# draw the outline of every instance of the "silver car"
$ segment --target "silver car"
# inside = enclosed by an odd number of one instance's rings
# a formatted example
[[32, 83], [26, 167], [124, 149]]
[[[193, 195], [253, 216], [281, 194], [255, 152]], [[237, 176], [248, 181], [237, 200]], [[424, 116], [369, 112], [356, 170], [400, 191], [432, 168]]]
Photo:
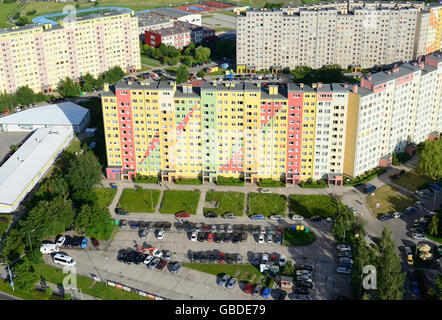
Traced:
[[237, 282], [235, 278], [231, 278], [227, 284], [226, 287], [230, 289], [234, 288], [234, 286], [235, 286]]
[[221, 279], [219, 283], [219, 286], [225, 287], [228, 282], [229, 282], [230, 278], [230, 276], [226, 274], [227, 275], [224, 275]]

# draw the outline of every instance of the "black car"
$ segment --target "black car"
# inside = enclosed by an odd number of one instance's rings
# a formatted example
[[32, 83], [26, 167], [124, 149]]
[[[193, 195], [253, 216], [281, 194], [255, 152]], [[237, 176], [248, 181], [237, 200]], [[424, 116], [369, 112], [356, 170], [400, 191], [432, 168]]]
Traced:
[[130, 264], [135, 261], [135, 260], [139, 254], [137, 254], [139, 253], [133, 250], [132, 250], [128, 252], [125, 259], [124, 263], [129, 264]]
[[206, 233], [204, 232], [199, 232], [197, 238], [198, 241], [203, 242], [204, 242], [206, 237]]
[[241, 239], [241, 236], [237, 233], [233, 233], [232, 238], [232, 243], [239, 243]]
[[296, 283], [297, 287], [305, 288], [309, 288], [309, 289], [313, 288], [313, 283], [309, 281], [300, 281]]
[[281, 244], [281, 239], [282, 241], [281, 236], [277, 235], [276, 236], [275, 234], [274, 240], [273, 238], [275, 244]]
[[133, 263], [137, 265], [144, 262], [144, 261], [146, 257], [146, 255], [141, 253], [140, 252], [134, 260]]
[[128, 211], [121, 208], [116, 208], [115, 211], [117, 215], [128, 215]]
[[207, 261], [207, 255], [204, 253], [201, 254], [201, 260], [200, 258], [201, 263], [206, 263]]
[[224, 233], [223, 236], [223, 242], [230, 242], [232, 237], [232, 234], [230, 233]]
[[191, 256], [191, 261], [192, 263], [196, 263], [198, 260], [198, 254], [197, 252], [193, 252]]
[[117, 261], [122, 262], [124, 262], [126, 259], [127, 253], [128, 255], [128, 250], [122, 249], [118, 251], [117, 257]]
[[287, 296], [287, 292], [283, 290], [281, 290], [277, 293], [279, 293], [277, 299], [278, 300], [285, 300], [286, 296]]
[[76, 236], [75, 235], [72, 239], [71, 243], [71, 247], [74, 248], [80, 247], [81, 245], [82, 237]]
[[68, 235], [65, 235], [65, 240], [63, 244], [63, 247], [68, 248], [70, 248], [72, 243], [72, 237]]
[[137, 228], [140, 230], [146, 229], [145, 228], [146, 225], [144, 221], [138, 221], [137, 224]]
[[220, 243], [221, 242], [223, 237], [222, 234], [223, 233], [215, 233], [214, 236], [214, 240], [216, 243]]
[[207, 218], [218, 218], [218, 214], [214, 212], [212, 212], [207, 214], [204, 216]]
[[307, 288], [301, 287], [297, 287], [299, 288], [296, 288], [293, 292], [298, 295], [308, 295], [309, 293], [309, 289]]
[[213, 253], [212, 252], [209, 256], [209, 263], [215, 263], [216, 259], [216, 255]]
[[226, 263], [231, 264], [234, 262], [233, 257], [231, 254], [227, 254], [226, 253], [225, 258]]
[[135, 230], [138, 228], [138, 223], [135, 221], [130, 221], [128, 222], [130, 229]]
[[[169, 222], [165, 222], [163, 225], [164, 232], [165, 231], [170, 231], [171, 227], [171, 223]], [[194, 224], [193, 227], [194, 229]]]
[[319, 216], [314, 216], [309, 219], [312, 221], [317, 222], [322, 220], [323, 219]]
[[258, 266], [260, 262], [259, 256], [255, 255], [251, 263], [253, 264], [251, 265]]
[[240, 237], [240, 241], [247, 241], [247, 237], [248, 237], [247, 233], [243, 232], [244, 233], [241, 233]]
[[392, 219], [392, 216], [388, 214], [383, 214], [385, 215], [379, 215], [378, 218], [380, 221], [386, 221]]

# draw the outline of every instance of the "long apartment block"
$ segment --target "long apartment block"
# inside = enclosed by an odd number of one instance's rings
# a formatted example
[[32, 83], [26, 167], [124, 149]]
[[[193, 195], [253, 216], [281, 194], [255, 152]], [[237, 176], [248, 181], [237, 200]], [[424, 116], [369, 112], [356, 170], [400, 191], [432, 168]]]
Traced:
[[28, 86], [37, 92], [50, 92], [57, 87], [61, 79], [68, 77], [75, 80], [89, 73], [95, 77], [115, 66], [120, 66], [123, 70], [130, 72], [141, 68], [138, 34], [138, 19], [130, 13], [113, 12], [109, 14], [93, 14], [76, 18], [75, 20], [67, 19], [59, 21], [58, 25], [47, 24], [43, 25], [33, 24], [21, 27], [0, 29], [0, 91], [14, 92], [21, 86]]
[[403, 150], [408, 143], [418, 143], [425, 140], [435, 131], [442, 131], [441, 85], [442, 81], [442, 58], [439, 53], [427, 56], [424, 61], [399, 66], [389, 71], [372, 74], [361, 80], [359, 85], [337, 83], [327, 84], [319, 83], [308, 85], [292, 83], [262, 86], [255, 83], [215, 83], [203, 82], [198, 88], [189, 83], [178, 86], [173, 82], [134, 82], [120, 81], [113, 87], [105, 86], [105, 91], [102, 95], [102, 103], [108, 166], [106, 172], [109, 179], [131, 178], [138, 173], [142, 175], [160, 175], [165, 180], [202, 177], [204, 181], [213, 181], [217, 176], [234, 177], [243, 177], [246, 182], [255, 182], [261, 179], [283, 179], [288, 183], [297, 183], [309, 179], [328, 179], [329, 183], [342, 183], [343, 174], [354, 177], [378, 166], [384, 157]]
[[422, 2], [346, 1], [295, 6], [278, 9], [249, 9], [237, 16], [237, 64], [241, 69], [252, 70], [304, 66], [319, 68], [325, 65], [337, 64], [344, 68], [352, 66], [365, 68], [415, 60], [420, 56], [432, 53], [441, 49], [442, 29], [442, 3], [426, 4]]

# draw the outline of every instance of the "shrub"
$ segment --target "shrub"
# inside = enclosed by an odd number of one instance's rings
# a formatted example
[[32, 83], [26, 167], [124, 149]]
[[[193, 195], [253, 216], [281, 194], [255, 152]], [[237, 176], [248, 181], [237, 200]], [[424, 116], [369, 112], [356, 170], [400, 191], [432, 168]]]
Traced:
[[239, 178], [229, 177], [218, 176], [217, 179], [216, 184], [219, 185], [223, 185], [227, 186], [229, 185], [233, 186], [238, 185], [244, 185], [244, 183], [243, 179]]
[[139, 183], [156, 183], [160, 181], [159, 177], [155, 176], [150, 176], [140, 175], [138, 172], [136, 176], [133, 180], [134, 182]]
[[175, 182], [176, 184], [187, 185], [198, 185], [202, 184], [202, 182], [201, 180], [196, 178], [197, 179], [183, 178], [178, 178], [180, 179], [176, 179]]

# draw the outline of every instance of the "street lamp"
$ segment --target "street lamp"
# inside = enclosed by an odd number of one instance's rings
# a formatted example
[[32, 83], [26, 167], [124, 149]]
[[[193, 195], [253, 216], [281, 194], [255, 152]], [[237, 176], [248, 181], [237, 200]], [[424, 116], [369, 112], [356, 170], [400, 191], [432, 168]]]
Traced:
[[31, 233], [35, 231], [35, 229], [31, 230], [33, 231], [28, 232], [28, 238], [31, 250], [32, 252], [32, 249], [33, 251], [32, 246], [30, 238], [30, 235], [29, 237], [30, 233]]

